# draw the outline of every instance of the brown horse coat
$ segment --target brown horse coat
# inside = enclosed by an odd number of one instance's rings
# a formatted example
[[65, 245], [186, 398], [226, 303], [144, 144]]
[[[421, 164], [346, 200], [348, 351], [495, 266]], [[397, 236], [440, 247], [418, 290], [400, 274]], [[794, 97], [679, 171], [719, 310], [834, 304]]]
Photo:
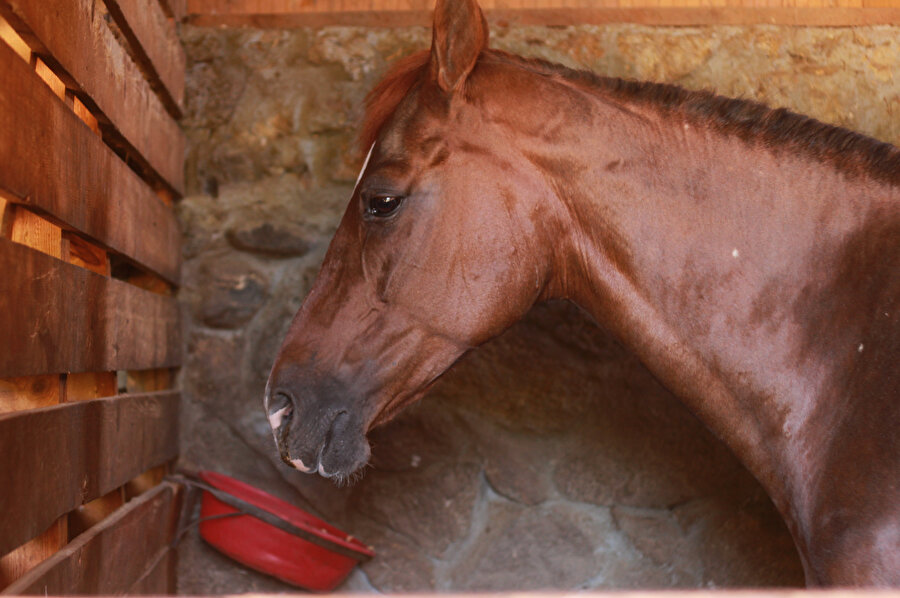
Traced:
[[736, 453], [770, 493], [795, 538], [810, 584], [900, 584], [900, 151], [894, 147], [781, 110], [667, 86], [607, 79], [487, 49], [487, 24], [474, 0], [437, 1], [432, 50], [406, 58], [373, 92], [362, 137], [371, 153], [313, 289], [296, 316], [269, 378], [265, 404], [283, 459], [300, 470], [346, 478], [370, 458], [366, 432], [419, 398], [462, 354], [504, 331], [538, 301], [562, 297], [577, 303], [632, 350]]

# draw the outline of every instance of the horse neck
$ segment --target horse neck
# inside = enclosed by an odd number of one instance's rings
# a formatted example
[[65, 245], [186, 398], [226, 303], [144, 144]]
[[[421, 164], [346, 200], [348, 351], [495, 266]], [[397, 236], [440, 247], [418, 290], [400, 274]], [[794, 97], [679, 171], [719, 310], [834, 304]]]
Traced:
[[[729, 446], [764, 485], [787, 519], [802, 518], [808, 498], [801, 495], [816, 464], [803, 460], [818, 448], [806, 430], [812, 418], [821, 417], [823, 393], [834, 363], [804, 348], [811, 332], [802, 317], [804, 306], [815, 300], [815, 291], [829, 288], [828, 273], [819, 269], [839, 254], [847, 238], [867, 225], [880, 202], [897, 201], [896, 192], [874, 184], [849, 180], [830, 167], [784, 151], [778, 153], [642, 108], [597, 100], [591, 126], [573, 122], [572, 143], [553, 146], [541, 157], [532, 159], [551, 178], [570, 232], [557, 257], [557, 293], [578, 303], [615, 334]], [[857, 350], [854, 342], [845, 351]]]

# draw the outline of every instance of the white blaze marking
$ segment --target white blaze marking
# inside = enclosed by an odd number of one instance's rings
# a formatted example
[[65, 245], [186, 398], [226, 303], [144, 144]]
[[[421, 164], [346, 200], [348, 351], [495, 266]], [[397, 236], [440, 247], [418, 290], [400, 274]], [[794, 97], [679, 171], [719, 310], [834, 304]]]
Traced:
[[731, 254], [733, 258], [738, 258], [739, 256], [739, 251], [736, 247], [732, 252]]
[[305, 473], [309, 473], [313, 471], [313, 469], [308, 467], [299, 459], [290, 459], [291, 464], [295, 466], [299, 470]]
[[289, 407], [284, 407], [273, 413], [268, 417], [270, 425], [273, 431], [276, 431], [281, 425], [285, 412], [291, 408]]
[[354, 192], [355, 192], [370, 160], [372, 154], [375, 146], [374, 141], [368, 152], [365, 160], [354, 186]]
[[859, 353], [863, 352], [864, 348], [864, 344], [862, 343], [860, 343], [858, 347], [858, 351]]

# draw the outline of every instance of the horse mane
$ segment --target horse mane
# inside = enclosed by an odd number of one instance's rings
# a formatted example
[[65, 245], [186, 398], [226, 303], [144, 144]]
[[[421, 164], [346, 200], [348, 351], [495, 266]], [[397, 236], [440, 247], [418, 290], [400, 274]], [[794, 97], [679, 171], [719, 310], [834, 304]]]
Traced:
[[[748, 143], [761, 143], [772, 149], [789, 148], [831, 164], [850, 177], [863, 174], [892, 185], [900, 185], [900, 148], [839, 126], [830, 125], [782, 108], [773, 109], [762, 103], [750, 100], [724, 97], [709, 91], [692, 91], [673, 84], [640, 81], [602, 76], [586, 70], [576, 70], [538, 58], [526, 58], [499, 50], [486, 50], [479, 60], [494, 58], [546, 76], [554, 76], [577, 85], [605, 93], [618, 100], [651, 106], [669, 115], [680, 116], [700, 126], [708, 126], [726, 135], [734, 135]], [[423, 50], [398, 61], [367, 97], [365, 114], [359, 139], [361, 147], [368, 149], [407, 93], [424, 77], [429, 61], [429, 50]]]

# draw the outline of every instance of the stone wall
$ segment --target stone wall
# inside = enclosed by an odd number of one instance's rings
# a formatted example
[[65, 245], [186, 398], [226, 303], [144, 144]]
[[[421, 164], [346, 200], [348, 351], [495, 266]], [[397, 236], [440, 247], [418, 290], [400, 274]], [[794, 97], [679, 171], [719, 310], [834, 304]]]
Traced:
[[[375, 546], [379, 557], [354, 573], [343, 589], [352, 591], [470, 590], [799, 585], [802, 575], [791, 540], [765, 494], [733, 457], [622, 347], [565, 303], [538, 306], [523, 322], [460, 362], [420, 404], [372, 435], [373, 461], [363, 480], [345, 489], [287, 468], [277, 458], [260, 401], [268, 371], [289, 322], [307, 292], [346, 202], [358, 169], [353, 138], [362, 98], [392, 60], [430, 43], [427, 29], [230, 30], [188, 28], [182, 33], [189, 60], [186, 130], [190, 145], [187, 165], [188, 195], [179, 205], [185, 252], [183, 300], [187, 331], [183, 451], [183, 465], [228, 473], [310, 509]], [[634, 26], [518, 27], [493, 29], [493, 46], [607, 74], [672, 82], [785, 106], [896, 143], [900, 142], [900, 28], [798, 29], [771, 27], [650, 28]], [[180, 548], [180, 592], [198, 594], [287, 590], [287, 586], [239, 568], [190, 536]]]

